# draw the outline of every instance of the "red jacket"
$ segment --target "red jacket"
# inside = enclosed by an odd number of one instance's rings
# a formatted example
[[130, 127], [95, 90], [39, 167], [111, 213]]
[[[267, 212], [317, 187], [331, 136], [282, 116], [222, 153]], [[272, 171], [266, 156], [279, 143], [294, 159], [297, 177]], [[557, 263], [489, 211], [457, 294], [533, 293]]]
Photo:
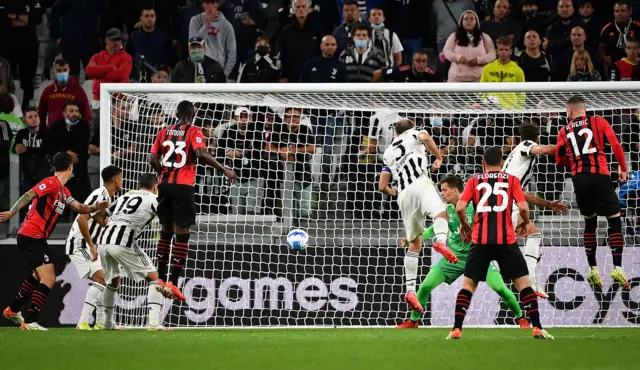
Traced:
[[69, 81], [65, 85], [61, 85], [55, 80], [43, 90], [38, 107], [38, 113], [40, 117], [40, 123], [48, 125], [56, 121], [64, 118], [62, 112], [63, 105], [68, 101], [72, 100], [78, 103], [78, 107], [83, 119], [90, 122], [92, 118], [91, 111], [87, 96], [83, 88], [73, 77], [69, 77]]
[[132, 68], [132, 58], [123, 48], [112, 55], [108, 51], [104, 50], [94, 55], [86, 68], [86, 72], [87, 78], [94, 79], [92, 88], [93, 96], [93, 100], [100, 100], [100, 83], [125, 83], [129, 82], [129, 78]]

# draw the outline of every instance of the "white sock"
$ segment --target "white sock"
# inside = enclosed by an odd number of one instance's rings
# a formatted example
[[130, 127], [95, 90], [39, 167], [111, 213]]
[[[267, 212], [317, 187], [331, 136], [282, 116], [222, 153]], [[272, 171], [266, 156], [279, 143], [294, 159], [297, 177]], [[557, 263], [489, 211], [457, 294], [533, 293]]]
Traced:
[[104, 296], [104, 290], [103, 292], [99, 297], [97, 301], [96, 310], [96, 321], [95, 323], [99, 325], [104, 325], [105, 321], [105, 317]]
[[529, 274], [529, 278], [532, 283], [536, 283], [536, 269], [539, 259], [540, 249], [540, 245], [542, 241], [542, 232], [536, 232], [526, 238], [525, 246], [524, 250], [525, 260], [528, 268]]
[[441, 217], [436, 217], [433, 222], [433, 229], [435, 233], [435, 237], [436, 241], [441, 243], [446, 244], [448, 236], [449, 231], [448, 222], [445, 218]]
[[93, 282], [86, 294], [86, 295], [82, 311], [80, 316], [79, 323], [89, 322], [89, 319], [93, 313], [97, 306], [98, 299], [103, 293], [106, 287], [96, 282]]
[[114, 316], [115, 304], [117, 289], [108, 285], [103, 293], [103, 299], [105, 311], [105, 324], [114, 324]]
[[147, 303], [149, 311], [148, 312], [148, 325], [157, 325], [159, 322], [159, 316], [162, 309], [162, 303], [163, 297], [161, 293], [156, 290], [157, 281], [152, 281], [154, 282], [150, 282], [148, 288]]
[[417, 276], [419, 255], [417, 252], [407, 251], [404, 260], [406, 284], [407, 291], [416, 291], [416, 282]]

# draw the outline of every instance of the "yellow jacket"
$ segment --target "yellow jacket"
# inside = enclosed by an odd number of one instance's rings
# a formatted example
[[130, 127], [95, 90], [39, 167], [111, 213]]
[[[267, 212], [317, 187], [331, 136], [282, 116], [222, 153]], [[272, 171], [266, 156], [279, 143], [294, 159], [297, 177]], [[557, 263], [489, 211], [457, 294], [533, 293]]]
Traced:
[[[485, 66], [480, 81], [481, 83], [490, 82], [525, 82], [524, 72], [517, 64], [516, 62], [512, 61], [506, 64], [502, 65], [498, 59]], [[518, 110], [524, 106], [525, 98], [525, 93], [492, 93], [491, 96], [497, 99], [497, 104], [503, 108], [509, 110]], [[484, 94], [485, 100], [490, 94]]]

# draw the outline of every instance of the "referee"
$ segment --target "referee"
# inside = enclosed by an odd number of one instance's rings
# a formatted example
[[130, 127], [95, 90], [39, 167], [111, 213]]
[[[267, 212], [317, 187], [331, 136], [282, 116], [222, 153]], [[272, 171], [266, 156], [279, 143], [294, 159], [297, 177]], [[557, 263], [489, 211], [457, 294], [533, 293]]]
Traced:
[[398, 67], [378, 70], [374, 73], [374, 81], [395, 82], [442, 82], [442, 80], [437, 78], [434, 71], [428, 67], [428, 57], [426, 51], [419, 51], [414, 53], [412, 63], [411, 65], [403, 65]]

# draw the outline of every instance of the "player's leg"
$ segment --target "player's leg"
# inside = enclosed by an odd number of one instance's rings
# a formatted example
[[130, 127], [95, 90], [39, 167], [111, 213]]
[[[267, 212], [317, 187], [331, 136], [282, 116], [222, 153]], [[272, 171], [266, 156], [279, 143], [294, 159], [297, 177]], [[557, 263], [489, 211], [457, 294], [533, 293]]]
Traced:
[[[432, 290], [441, 284], [449, 280], [446, 274], [440, 265], [449, 263], [442, 258], [435, 266], [431, 268], [425, 279], [422, 283], [417, 293], [418, 299], [423, 308], [427, 305], [429, 296]], [[406, 322], [401, 325], [397, 328], [417, 328], [421, 316], [421, 312], [416, 310], [412, 310], [410, 320], [404, 321]]]
[[457, 293], [454, 318], [454, 326], [447, 339], [460, 339], [464, 320], [470, 305], [473, 294], [477, 288], [479, 281], [485, 281], [489, 266], [492, 259], [490, 254], [492, 246], [482, 245], [475, 245], [470, 248], [464, 272], [463, 288]]
[[596, 235], [597, 227], [597, 212], [596, 203], [594, 200], [594, 195], [595, 187], [592, 186], [592, 181], [596, 178], [585, 174], [580, 174], [572, 177], [573, 186], [577, 204], [581, 214], [584, 219], [583, 239], [585, 252], [590, 269], [588, 280], [591, 285], [595, 287], [602, 287], [603, 285], [601, 277], [598, 271], [596, 257], [597, 239]]
[[[537, 265], [540, 259], [540, 245], [542, 241], [542, 234], [539, 228], [538, 228], [531, 222], [527, 234], [524, 235], [525, 243], [524, 254], [528, 269], [531, 286], [539, 297], [547, 299], [549, 297], [538, 284], [536, 280], [536, 271]], [[517, 205], [514, 204], [512, 212], [512, 222], [515, 229], [522, 221]]]
[[503, 276], [513, 279], [515, 286], [519, 293], [522, 304], [533, 327], [533, 336], [537, 339], [555, 339], [551, 335], [544, 330], [541, 323], [538, 305], [538, 298], [530, 284], [527, 266], [523, 256], [517, 244], [510, 245], [496, 245], [497, 249], [495, 254], [495, 258], [502, 272]]
[[[101, 266], [100, 269], [95, 270], [89, 278], [93, 281], [86, 294], [85, 299], [78, 324], [76, 328], [79, 330], [92, 330], [88, 323], [90, 317], [94, 311], [98, 311], [98, 301], [103, 294], [106, 288], [106, 285], [104, 277], [104, 271]], [[104, 322], [100, 323], [104, 325]]]
[[446, 246], [449, 232], [448, 217], [446, 210], [446, 206], [434, 183], [428, 179], [421, 190], [421, 195], [420, 199], [421, 205], [421, 215], [423, 219], [425, 215], [430, 217], [433, 221], [433, 230], [435, 234], [435, 241], [432, 248], [443, 256], [448, 261], [452, 263], [457, 263], [459, 258]]
[[160, 184], [158, 187], [158, 201], [157, 212], [161, 227], [160, 236], [157, 245], [157, 268], [160, 280], [166, 282], [168, 281], [170, 252], [172, 240], [174, 236], [174, 219], [173, 200], [168, 188], [169, 184]]
[[20, 311], [25, 302], [29, 299], [36, 288], [40, 282], [38, 277], [34, 271], [28, 278], [24, 280], [13, 302], [9, 306], [4, 309], [3, 314], [5, 318], [14, 322], [20, 325], [24, 320], [24, 319]]
[[506, 285], [500, 273], [492, 263], [491, 264], [487, 272], [486, 283], [498, 294], [515, 316], [522, 329], [524, 327], [528, 328], [530, 323], [523, 317], [523, 313], [518, 302], [518, 300], [515, 295]]
[[104, 330], [110, 330], [115, 329], [115, 322], [114, 317], [116, 297], [120, 281], [120, 271], [118, 261], [110, 254], [109, 245], [102, 245], [98, 248], [99, 250], [103, 266], [105, 285], [106, 287], [102, 295], [102, 299], [104, 308]]
[[628, 290], [630, 289], [630, 285], [625, 276], [622, 266], [622, 258], [624, 246], [624, 238], [622, 230], [621, 207], [617, 196], [612, 185], [611, 180], [608, 176], [598, 176], [598, 206], [597, 213], [606, 216], [608, 227], [608, 241], [612, 254], [614, 268], [611, 275], [614, 280]]
[[173, 293], [176, 298], [184, 301], [185, 299], [178, 287], [178, 282], [186, 265], [188, 255], [190, 235], [190, 228], [195, 222], [195, 201], [193, 187], [183, 186], [181, 197], [175, 197], [173, 206], [175, 225], [175, 240], [171, 260], [170, 274], [169, 278], [170, 282], [166, 285]]
[[155, 271], [148, 273], [147, 277], [147, 281], [149, 282], [147, 295], [148, 315], [147, 328], [154, 330], [165, 330], [164, 326], [160, 323], [160, 314], [162, 310], [163, 296], [157, 289], [158, 273]]
[[40, 279], [40, 282], [32, 294], [30, 306], [21, 327], [24, 330], [47, 330], [38, 324], [37, 323], [37, 316], [42, 310], [46, 303], [48, 295], [55, 284], [56, 277], [53, 263], [46, 263], [34, 269]]
[[404, 298], [411, 310], [423, 311], [422, 307], [419, 303], [416, 293], [416, 284], [419, 259], [419, 255], [422, 248], [422, 238], [424, 218], [419, 209], [420, 205], [419, 198], [414, 195], [409, 188], [399, 195], [398, 202], [403, 222], [408, 243], [407, 251], [404, 258], [406, 293]]

